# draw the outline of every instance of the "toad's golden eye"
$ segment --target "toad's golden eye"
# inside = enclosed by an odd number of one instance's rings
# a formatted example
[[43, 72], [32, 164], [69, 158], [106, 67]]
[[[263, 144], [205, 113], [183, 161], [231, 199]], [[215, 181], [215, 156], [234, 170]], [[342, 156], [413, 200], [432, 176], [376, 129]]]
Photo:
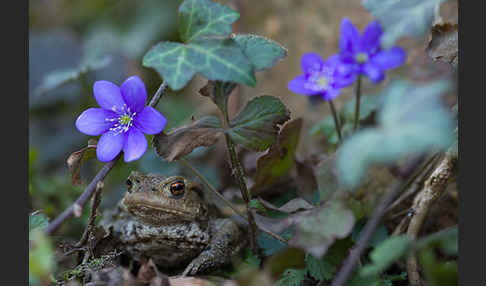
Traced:
[[175, 196], [179, 196], [183, 194], [185, 189], [185, 185], [184, 182], [178, 181], [179, 182], [175, 182], [170, 185], [170, 190], [171, 194]]

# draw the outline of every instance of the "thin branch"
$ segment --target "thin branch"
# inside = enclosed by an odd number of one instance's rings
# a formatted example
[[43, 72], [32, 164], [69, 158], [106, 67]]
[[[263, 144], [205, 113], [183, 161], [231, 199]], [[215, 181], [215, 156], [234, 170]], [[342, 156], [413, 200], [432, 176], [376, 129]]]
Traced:
[[[453, 175], [453, 172], [456, 164], [457, 158], [450, 153], [452, 152], [447, 152], [446, 154], [432, 173], [425, 183], [423, 190], [418, 193], [414, 200], [413, 206], [414, 214], [409, 224], [407, 231], [407, 235], [414, 240], [418, 237], [421, 227], [430, 207], [444, 192], [450, 179]], [[420, 275], [418, 269], [418, 265], [416, 257], [412, 253], [407, 260], [407, 271], [410, 285], [416, 286], [420, 284]]]
[[[408, 179], [403, 183], [397, 182], [392, 186], [390, 191], [384, 196], [376, 208], [372, 216], [365, 225], [355, 246], [343, 263], [343, 265], [332, 282], [331, 286], [343, 286], [352, 274], [361, 255], [367, 247], [369, 242], [385, 213], [387, 208], [400, 193], [409, 186], [412, 180]], [[411, 177], [413, 172], [420, 163], [418, 160], [416, 163], [410, 166], [403, 172], [407, 178]]]
[[94, 226], [95, 220], [97, 216], [97, 208], [98, 208], [101, 201], [101, 193], [104, 186], [103, 181], [99, 181], [97, 184], [96, 190], [92, 199], [91, 206], [90, 215], [87, 226], [81, 238], [78, 243], [75, 244], [74, 247], [79, 248], [85, 245]]
[[99, 171], [80, 196], [74, 203], [63, 212], [47, 226], [46, 230], [46, 234], [51, 235], [58, 230], [62, 223], [73, 216], [74, 212], [75, 204], [82, 208], [92, 195], [96, 189], [97, 184], [100, 180], [101, 182], [111, 170], [114, 166], [121, 156], [119, 154], [115, 159], [105, 164], [100, 171]]
[[[109, 162], [105, 164], [99, 172], [95, 176], [75, 202], [51, 222], [47, 227], [45, 231], [47, 235], [53, 235], [64, 222], [65, 221], [73, 216], [75, 207], [80, 207], [82, 208], [93, 194], [96, 189], [98, 182], [102, 181], [111, 170], [119, 159], [122, 157], [120, 153], [116, 158]], [[167, 84], [164, 80], [151, 100], [148, 106], [154, 107], [157, 105], [161, 97], [167, 89]]]

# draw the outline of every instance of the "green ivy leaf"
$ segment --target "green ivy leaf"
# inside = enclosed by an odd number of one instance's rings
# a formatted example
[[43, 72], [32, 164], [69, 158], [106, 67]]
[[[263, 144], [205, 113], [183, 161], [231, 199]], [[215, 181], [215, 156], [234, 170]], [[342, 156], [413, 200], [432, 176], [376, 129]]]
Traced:
[[280, 60], [287, 56], [287, 50], [282, 46], [276, 42], [267, 38], [260, 36], [249, 34], [245, 35], [236, 35], [233, 37], [234, 39], [242, 49], [244, 54], [246, 55], [253, 65], [256, 71], [263, 70], [272, 67]]
[[143, 66], [154, 68], [167, 82], [171, 89], [176, 90], [183, 88], [196, 73], [200, 73], [205, 77], [211, 80], [215, 80], [235, 82], [252, 86], [256, 84], [253, 67], [234, 40], [229, 39], [200, 39], [189, 44], [185, 44], [172, 42], [162, 42], [157, 44], [148, 51], [143, 58]]
[[287, 269], [283, 274], [281, 279], [279, 279], [276, 283], [276, 285], [281, 286], [297, 286], [301, 285], [302, 281], [304, 281], [307, 270], [291, 269]]
[[401, 257], [409, 248], [411, 241], [409, 237], [405, 235], [399, 236], [393, 236], [387, 239], [381, 243], [370, 253], [370, 257], [372, 261], [372, 264], [364, 266], [359, 272], [360, 276], [371, 276], [376, 275], [386, 270], [389, 265]]
[[437, 258], [432, 248], [427, 248], [419, 251], [419, 261], [425, 275], [427, 282], [432, 286], [449, 286], [458, 285], [458, 267], [456, 261], [442, 261]]
[[232, 30], [231, 24], [239, 18], [239, 13], [229, 7], [207, 0], [187, 0], [183, 2], [179, 8], [179, 31], [181, 39], [186, 43], [188, 43], [209, 36], [224, 36], [230, 34]]
[[372, 164], [380, 163], [384, 164], [393, 162], [409, 154], [419, 154], [434, 149], [445, 149], [452, 143], [453, 123], [451, 114], [443, 105], [439, 96], [449, 88], [447, 81], [441, 81], [420, 85], [415, 85], [407, 81], [396, 81], [383, 91], [384, 102], [377, 116], [378, 126], [374, 128], [366, 128], [358, 132], [345, 141], [338, 152], [337, 164], [340, 180], [349, 187], [355, 187], [363, 177], [368, 167]]
[[399, 38], [403, 36], [421, 36], [431, 28], [434, 17], [434, 9], [436, 5], [444, 1], [445, 0], [409, 0], [405, 1], [395, 0], [363, 0], [362, 3], [365, 8], [374, 16], [379, 20], [385, 32], [382, 38], [382, 44], [386, 47], [390, 46]]
[[324, 258], [318, 259], [309, 254], [307, 254], [305, 259], [307, 266], [306, 270], [307, 269], [310, 275], [315, 279], [319, 281], [330, 280], [333, 278], [333, 274], [334, 274], [336, 270], [336, 266], [335, 266], [331, 264], [326, 260]]
[[231, 121], [231, 128], [226, 131], [234, 142], [243, 145], [244, 147], [258, 151], [263, 151], [275, 142], [279, 129], [278, 125], [281, 125], [290, 119], [290, 113], [284, 104], [277, 97], [269, 96], [261, 96], [250, 100], [243, 110]]

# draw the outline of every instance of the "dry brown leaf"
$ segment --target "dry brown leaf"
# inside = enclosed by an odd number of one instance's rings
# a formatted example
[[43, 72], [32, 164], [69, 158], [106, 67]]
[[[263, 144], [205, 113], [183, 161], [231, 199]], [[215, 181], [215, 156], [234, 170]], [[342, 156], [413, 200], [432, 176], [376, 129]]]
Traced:
[[444, 23], [440, 24], [437, 24], [432, 27], [431, 41], [430, 41], [426, 50], [428, 55], [435, 61], [440, 61], [448, 63], [452, 65], [456, 70], [459, 61], [458, 56], [458, 25], [449, 23]]
[[69, 171], [72, 177], [72, 185], [80, 185], [83, 183], [80, 176], [80, 171], [82, 164], [90, 158], [95, 156], [95, 152], [97, 144], [97, 141], [93, 139], [90, 139], [87, 146], [82, 149], [71, 154], [66, 161], [68, 166]]
[[160, 156], [170, 162], [178, 159], [179, 157], [184, 156], [190, 153], [196, 148], [202, 146], [210, 146], [216, 143], [222, 133], [219, 118], [212, 116], [206, 116], [188, 125], [183, 126], [170, 131], [168, 134], [162, 132], [154, 136], [152, 142], [156, 152]]

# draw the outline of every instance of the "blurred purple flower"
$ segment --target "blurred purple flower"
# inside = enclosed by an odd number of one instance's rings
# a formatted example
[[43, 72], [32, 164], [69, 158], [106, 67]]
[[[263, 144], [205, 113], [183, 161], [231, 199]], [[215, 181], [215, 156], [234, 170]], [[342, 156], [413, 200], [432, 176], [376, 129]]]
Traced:
[[288, 89], [296, 93], [306, 95], [321, 95], [324, 100], [331, 100], [339, 95], [340, 89], [345, 86], [351, 84], [355, 77], [351, 70], [352, 66], [343, 64], [340, 60], [338, 55], [334, 55], [325, 61], [316, 53], [305, 53], [301, 59], [301, 67], [304, 74], [298, 75], [288, 83]]
[[145, 86], [141, 79], [135, 75], [125, 80], [120, 87], [108, 81], [98, 81], [94, 83], [93, 90], [95, 99], [101, 108], [90, 108], [84, 111], [77, 119], [75, 124], [78, 130], [85, 134], [94, 136], [101, 135], [96, 150], [98, 161], [107, 162], [113, 160], [123, 149], [125, 163], [139, 159], [145, 152], [147, 148], [147, 141], [144, 134], [156, 134], [161, 132], [167, 123], [167, 119], [153, 107], [145, 106], [147, 95]]
[[341, 26], [341, 37], [339, 45], [340, 53], [339, 53], [341, 61], [352, 66], [355, 74], [365, 74], [373, 83], [377, 83], [384, 79], [384, 71], [390, 69], [400, 66], [405, 62], [406, 55], [402, 47], [394, 46], [387, 50], [382, 50], [380, 45], [383, 32], [381, 27], [378, 21], [373, 21], [368, 24], [361, 36], [358, 29], [354, 26], [348, 18], [343, 18]]

